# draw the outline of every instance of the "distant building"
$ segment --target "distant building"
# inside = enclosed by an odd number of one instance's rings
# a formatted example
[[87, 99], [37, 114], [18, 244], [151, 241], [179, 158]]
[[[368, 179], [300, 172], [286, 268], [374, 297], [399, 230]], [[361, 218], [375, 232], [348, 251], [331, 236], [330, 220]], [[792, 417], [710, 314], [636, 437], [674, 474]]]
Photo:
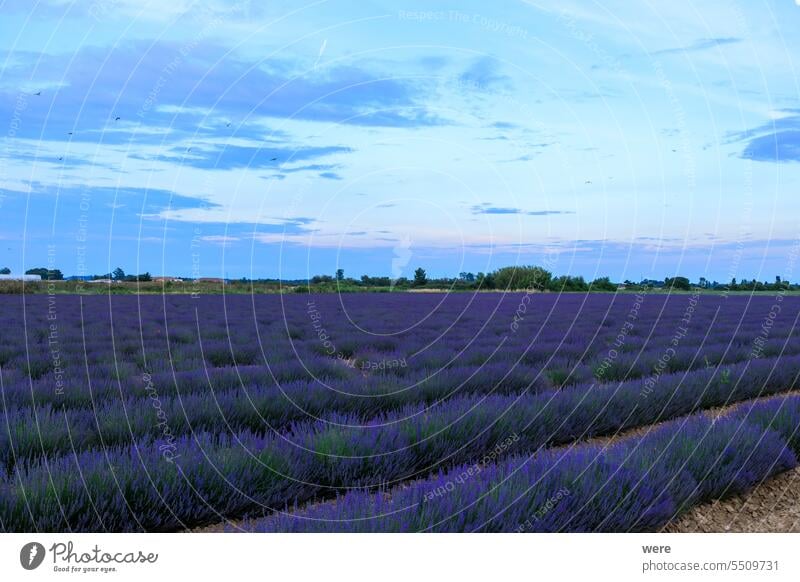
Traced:
[[7, 281], [25, 281], [30, 282], [41, 281], [42, 279], [40, 275], [15, 275], [11, 274], [9, 275], [0, 275], [0, 281], [6, 280]]
[[183, 279], [176, 277], [162, 276], [152, 277], [152, 282], [183, 282]]
[[120, 282], [112, 279], [93, 279], [85, 282], [88, 284], [114, 284]]
[[196, 279], [197, 282], [202, 283], [223, 284], [225, 284], [225, 280], [221, 278], [213, 278], [204, 277]]

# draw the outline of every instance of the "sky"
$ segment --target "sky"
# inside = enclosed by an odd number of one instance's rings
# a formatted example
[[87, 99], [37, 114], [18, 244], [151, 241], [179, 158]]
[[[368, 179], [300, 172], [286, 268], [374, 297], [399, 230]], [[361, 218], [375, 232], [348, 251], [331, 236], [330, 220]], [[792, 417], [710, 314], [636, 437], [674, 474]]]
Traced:
[[308, 2], [89, 0], [0, 1], [0, 264], [18, 273], [33, 267], [58, 267], [67, 275], [105, 274], [120, 265], [126, 272], [195, 277], [302, 278], [343, 268], [346, 275], [409, 276], [420, 266], [431, 276], [452, 276], [517, 264], [540, 264], [555, 273], [636, 281], [678, 275], [722, 281], [746, 278], [800, 280], [800, 84], [800, 0], [702, 2], [480, 1], [337, 0]]

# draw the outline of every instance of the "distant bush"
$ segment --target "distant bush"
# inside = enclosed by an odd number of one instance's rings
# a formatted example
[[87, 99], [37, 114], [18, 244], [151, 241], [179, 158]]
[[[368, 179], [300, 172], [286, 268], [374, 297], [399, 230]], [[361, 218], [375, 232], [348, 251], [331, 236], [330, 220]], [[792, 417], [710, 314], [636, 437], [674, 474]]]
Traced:
[[63, 280], [64, 278], [63, 273], [58, 269], [37, 268], [33, 268], [26, 271], [25, 272], [26, 275], [39, 275], [44, 280]]
[[691, 285], [689, 279], [685, 277], [678, 276], [672, 277], [665, 278], [665, 286], [672, 289], [683, 290], [691, 290]]
[[537, 266], [513, 266], [499, 269], [493, 273], [494, 282], [497, 288], [512, 290], [526, 289], [531, 290], [545, 290], [549, 285], [553, 275], [545, 269]]
[[479, 289], [494, 289], [496, 285], [493, 273], [486, 274], [479, 272], [476, 277], [475, 283], [475, 287]]
[[553, 291], [560, 292], [579, 292], [588, 291], [589, 287], [583, 277], [561, 276], [552, 279], [548, 288]]
[[610, 281], [609, 277], [602, 277], [594, 280], [591, 284], [591, 291], [616, 291], [618, 286]]

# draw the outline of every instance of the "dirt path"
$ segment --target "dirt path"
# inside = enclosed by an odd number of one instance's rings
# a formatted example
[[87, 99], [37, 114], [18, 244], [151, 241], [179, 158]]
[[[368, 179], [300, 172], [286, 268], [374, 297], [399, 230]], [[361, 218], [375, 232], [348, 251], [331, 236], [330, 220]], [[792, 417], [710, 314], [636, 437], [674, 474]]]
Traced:
[[749, 492], [723, 500], [719, 500], [694, 507], [676, 521], [666, 526], [662, 531], [673, 533], [721, 533], [728, 532], [761, 533], [779, 533], [800, 532], [800, 466], [761, 483]]
[[675, 533], [699, 533], [722, 532], [777, 533], [800, 532], [800, 466], [762, 483], [748, 493], [694, 507], [679, 519], [665, 527], [663, 531]]

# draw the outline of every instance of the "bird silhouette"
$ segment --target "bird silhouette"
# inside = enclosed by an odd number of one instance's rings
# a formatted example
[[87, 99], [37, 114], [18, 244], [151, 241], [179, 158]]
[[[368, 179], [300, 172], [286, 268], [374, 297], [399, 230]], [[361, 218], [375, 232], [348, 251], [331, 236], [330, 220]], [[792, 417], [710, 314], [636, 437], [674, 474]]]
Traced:
[[115, 121], [119, 121], [121, 118], [120, 116], [116, 116], [115, 119]]
[[37, 91], [39, 92], [34, 93], [35, 96], [41, 96], [41, 91]]
[[230, 127], [231, 126], [231, 122], [227, 122], [226, 125], [226, 127]]
[[60, 158], [59, 156], [58, 161], [63, 161], [63, 156], [61, 157]]
[[584, 184], [585, 183], [586, 184], [590, 184], [592, 183], [591, 180], [585, 180]]
[[277, 159], [277, 157], [272, 157], [270, 161], [276, 161]]
[[68, 132], [67, 135], [72, 136], [73, 134], [73, 132]]

